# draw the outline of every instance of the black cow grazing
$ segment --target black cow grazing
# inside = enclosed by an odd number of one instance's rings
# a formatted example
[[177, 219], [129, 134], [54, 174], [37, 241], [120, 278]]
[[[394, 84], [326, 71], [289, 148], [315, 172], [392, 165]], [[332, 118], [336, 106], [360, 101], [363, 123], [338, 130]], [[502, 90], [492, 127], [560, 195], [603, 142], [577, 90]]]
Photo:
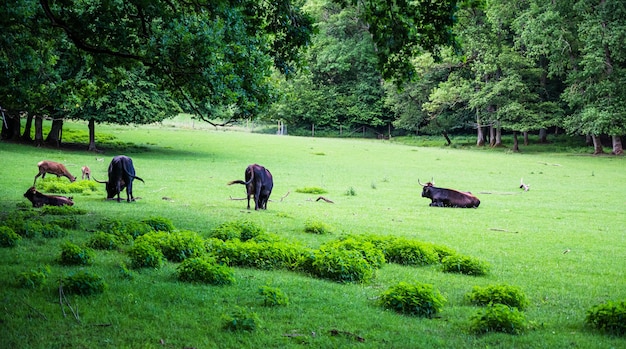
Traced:
[[73, 206], [74, 204], [71, 197], [58, 196], [46, 195], [36, 190], [35, 186], [30, 187], [24, 195], [29, 201], [31, 201], [33, 207], [41, 207], [45, 205], [58, 206], [65, 206], [63, 205]]
[[423, 186], [422, 197], [430, 198], [431, 200], [430, 206], [443, 207], [473, 208], [477, 208], [480, 204], [480, 200], [472, 194], [468, 192], [461, 192], [456, 190], [444, 188], [435, 187], [433, 182], [429, 182], [423, 185], [418, 178], [418, 183]]
[[255, 210], [263, 209], [267, 209], [267, 205], [273, 186], [273, 179], [269, 170], [262, 166], [257, 164], [253, 164], [248, 166], [245, 171], [245, 181], [239, 180], [235, 180], [228, 183], [228, 185], [237, 184], [241, 184], [246, 185], [248, 203], [247, 207], [248, 211], [250, 208], [250, 197], [254, 195]]
[[132, 191], [132, 183], [135, 178], [145, 183], [143, 179], [135, 175], [135, 170], [131, 158], [123, 155], [113, 157], [108, 169], [108, 181], [99, 181], [94, 178], [97, 182], [106, 184], [107, 195], [107, 199], [113, 199], [117, 194], [117, 201], [120, 202], [120, 192], [126, 188], [127, 200], [129, 202], [135, 200]]

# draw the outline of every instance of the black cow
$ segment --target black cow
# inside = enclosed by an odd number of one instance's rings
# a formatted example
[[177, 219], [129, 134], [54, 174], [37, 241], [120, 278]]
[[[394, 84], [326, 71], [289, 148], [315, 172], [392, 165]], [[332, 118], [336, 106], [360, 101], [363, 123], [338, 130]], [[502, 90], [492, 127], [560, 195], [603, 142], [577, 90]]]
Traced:
[[56, 206], [65, 206], [63, 205], [73, 206], [74, 204], [71, 197], [58, 196], [46, 195], [36, 190], [35, 186], [30, 187], [24, 195], [29, 201], [31, 201], [33, 207], [41, 207], [45, 205]]
[[97, 182], [106, 184], [107, 195], [107, 199], [113, 199], [117, 194], [117, 201], [120, 202], [120, 192], [126, 188], [127, 200], [129, 202], [135, 200], [132, 191], [132, 183], [135, 178], [145, 183], [143, 179], [135, 175], [135, 170], [131, 158], [123, 155], [113, 157], [108, 169], [108, 181], [99, 181], [94, 178]]
[[235, 180], [228, 183], [228, 185], [237, 184], [241, 184], [246, 185], [248, 205], [247, 204], [248, 211], [250, 208], [250, 197], [254, 195], [255, 210], [263, 209], [267, 209], [267, 205], [273, 186], [273, 179], [269, 170], [262, 166], [257, 164], [253, 164], [248, 166], [245, 171], [245, 181], [239, 180]]
[[418, 178], [418, 183], [423, 186], [422, 197], [430, 198], [431, 200], [430, 206], [443, 207], [475, 208], [477, 208], [480, 204], [480, 200], [472, 194], [468, 192], [461, 192], [456, 190], [444, 188], [435, 187], [433, 182], [429, 182], [423, 185]]

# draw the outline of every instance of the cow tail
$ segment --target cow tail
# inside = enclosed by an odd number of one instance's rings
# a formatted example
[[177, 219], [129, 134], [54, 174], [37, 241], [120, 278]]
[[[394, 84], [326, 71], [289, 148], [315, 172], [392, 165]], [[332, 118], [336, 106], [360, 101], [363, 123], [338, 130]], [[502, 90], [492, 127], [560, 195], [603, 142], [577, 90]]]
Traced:
[[143, 182], [144, 183], [146, 182], [141, 178], [137, 176], [134, 176], [132, 177]]

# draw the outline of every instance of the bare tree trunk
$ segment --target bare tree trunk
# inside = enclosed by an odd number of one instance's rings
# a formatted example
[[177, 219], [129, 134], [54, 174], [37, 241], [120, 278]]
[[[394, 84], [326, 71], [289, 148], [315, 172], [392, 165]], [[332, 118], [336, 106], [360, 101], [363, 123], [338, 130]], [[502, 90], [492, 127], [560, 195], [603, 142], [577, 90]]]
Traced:
[[493, 122], [489, 127], [489, 133], [490, 139], [489, 141], [490, 147], [494, 147], [495, 145], [495, 128], [493, 124]]
[[39, 147], [43, 145], [44, 141], [43, 134], [43, 117], [39, 115], [35, 115], [35, 146]]
[[591, 136], [593, 141], [594, 149], [594, 153], [592, 154], [597, 155], [602, 154], [604, 153], [603, 146], [602, 147], [600, 136], [592, 134]]
[[95, 123], [94, 119], [90, 119], [88, 123], [89, 133], [89, 143], [88, 150], [91, 151], [97, 151], [97, 149], [95, 143]]
[[477, 129], [477, 141], [476, 145], [480, 147], [485, 145], [485, 139], [483, 130], [483, 126], [481, 124], [480, 118], [478, 114], [478, 111], [476, 111]]
[[544, 143], [548, 143], [547, 138], [547, 130], [544, 128], [540, 128], [539, 133], [539, 143], [544, 144]]
[[612, 136], [612, 145], [613, 151], [612, 149], [612, 154], [617, 155], [623, 155], [623, 148], [621, 138], [620, 136]]
[[524, 131], [523, 133], [524, 145], [527, 146], [529, 145], [529, 133], [528, 131]]
[[446, 139], [447, 144], [446, 144], [447, 146], [451, 145], [451, 141], [447, 133], [448, 132], [442, 132], [442, 136]]
[[33, 117], [31, 113], [27, 113], [27, 118], [26, 120], [24, 132], [22, 134], [22, 138], [21, 136], [22, 141], [28, 142], [32, 141], [31, 135], [31, 132]]
[[519, 152], [519, 147], [518, 136], [517, 131], [514, 131], [513, 136], [514, 143], [513, 147], [513, 151], [515, 152]]
[[498, 123], [496, 127], [496, 134], [495, 147], [499, 147], [502, 146], [502, 130], [499, 123]]
[[63, 119], [58, 119], [54, 118], [52, 124], [51, 129], [46, 139], [46, 143], [50, 144], [54, 144], [57, 147], [59, 147], [62, 139], [61, 138], [62, 133]]

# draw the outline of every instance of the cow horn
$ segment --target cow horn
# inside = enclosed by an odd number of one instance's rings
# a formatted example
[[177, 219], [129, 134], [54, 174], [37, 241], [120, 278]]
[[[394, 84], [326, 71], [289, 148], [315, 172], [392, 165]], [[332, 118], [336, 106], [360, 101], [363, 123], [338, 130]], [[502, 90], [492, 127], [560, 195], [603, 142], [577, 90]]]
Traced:
[[106, 184], [109, 182], [107, 181], [100, 181], [98, 180], [94, 177], [92, 177], [95, 181], [99, 183]]
[[418, 178], [418, 182], [421, 186], [425, 187], [426, 185], [421, 183], [419, 179]]

